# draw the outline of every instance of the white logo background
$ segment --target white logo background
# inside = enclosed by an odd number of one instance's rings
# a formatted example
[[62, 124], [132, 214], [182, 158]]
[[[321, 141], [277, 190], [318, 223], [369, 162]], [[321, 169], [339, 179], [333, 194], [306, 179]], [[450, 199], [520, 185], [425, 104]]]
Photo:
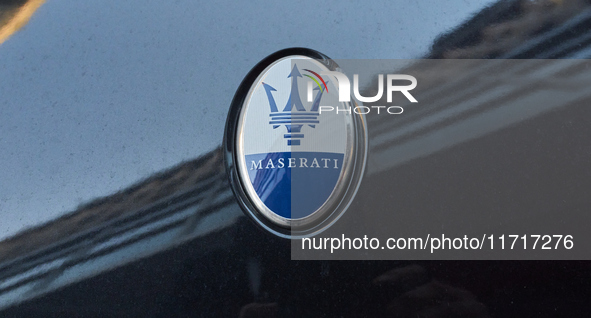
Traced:
[[[291, 90], [292, 78], [288, 78], [295, 63], [302, 74], [306, 73], [303, 69], [310, 69], [318, 73], [329, 70], [317, 61], [303, 56], [292, 56], [278, 61], [261, 74], [257, 80], [257, 84], [247, 97], [243, 111], [243, 116], [239, 125], [241, 138], [239, 144], [244, 155], [275, 152], [324, 152], [345, 154], [347, 147], [347, 136], [351, 134], [347, 130], [347, 123], [351, 121], [351, 116], [344, 113], [326, 112], [318, 116], [319, 123], [313, 128], [306, 124], [301, 131], [304, 135], [300, 146], [287, 146], [287, 140], [283, 136], [288, 133], [284, 124], [275, 129], [269, 124], [271, 111], [268, 98], [261, 82], [263, 82], [276, 88], [272, 93], [276, 101], [278, 110], [282, 111], [289, 98]], [[344, 109], [345, 105], [338, 101], [338, 92], [333, 79], [323, 76], [329, 90], [323, 94], [320, 105], [326, 105], [337, 106]], [[308, 112], [313, 104], [306, 101], [307, 82], [312, 80], [306, 77], [297, 77], [302, 103]], [[315, 90], [314, 97], [319, 92]]]

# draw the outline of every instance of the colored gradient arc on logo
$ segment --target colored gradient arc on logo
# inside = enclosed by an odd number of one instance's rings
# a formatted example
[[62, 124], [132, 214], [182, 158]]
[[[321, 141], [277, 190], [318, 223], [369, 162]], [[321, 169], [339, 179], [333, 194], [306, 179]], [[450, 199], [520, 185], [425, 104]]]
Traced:
[[[320, 75], [313, 71], [308, 69], [303, 69], [306, 71], [311, 73], [317, 77], [323, 84], [326, 91], [328, 92], [328, 90], [327, 86], [325, 82]], [[316, 83], [322, 92], [322, 88], [317, 80], [310, 76], [306, 74], [304, 75], [310, 78], [316, 82]]]

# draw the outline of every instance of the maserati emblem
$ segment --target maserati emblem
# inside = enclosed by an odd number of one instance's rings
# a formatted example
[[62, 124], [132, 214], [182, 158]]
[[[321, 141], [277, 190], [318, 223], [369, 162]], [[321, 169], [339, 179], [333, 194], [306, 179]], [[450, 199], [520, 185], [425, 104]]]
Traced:
[[254, 67], [241, 84], [234, 98], [228, 118], [225, 137], [226, 165], [234, 193], [242, 207], [258, 224], [277, 235], [294, 238], [314, 235], [325, 229], [340, 217], [353, 198], [363, 174], [366, 151], [366, 133], [363, 115], [352, 112], [318, 112], [322, 104], [351, 109], [354, 102], [340, 102], [336, 80], [322, 75], [339, 69], [336, 63], [320, 53], [306, 49], [287, 49], [271, 55]]

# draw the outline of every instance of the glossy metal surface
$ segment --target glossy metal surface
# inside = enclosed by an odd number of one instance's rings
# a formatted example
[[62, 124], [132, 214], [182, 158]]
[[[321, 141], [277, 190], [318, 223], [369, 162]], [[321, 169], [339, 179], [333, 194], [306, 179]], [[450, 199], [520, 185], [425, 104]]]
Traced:
[[[10, 237], [25, 228], [44, 223], [76, 209], [79, 205], [124, 189], [153, 174], [209, 152], [221, 144], [229, 106], [237, 87], [249, 70], [266, 55], [288, 47], [309, 47], [328, 54], [333, 58], [399, 58], [418, 57], [426, 53], [434, 38], [444, 30], [455, 26], [487, 2], [460, 2], [444, 16], [433, 6], [389, 3], [369, 8], [360, 3], [341, 7], [340, 2], [325, 3], [309, 2], [281, 4], [266, 2], [237, 4], [231, 1], [223, 3], [198, 3], [191, 1], [178, 1], [173, 4], [111, 1], [91, 3], [68, 0], [44, 3], [32, 16], [29, 22], [2, 44], [0, 64], [0, 132], [2, 147], [9, 150], [1, 152], [0, 189], [3, 221], [0, 237]], [[301, 18], [296, 14], [306, 8], [319, 13], [314, 19]], [[428, 23], [412, 23], [411, 14], [431, 17]]]
[[[0, 305], [5, 316], [66, 316], [341, 317], [520, 317], [588, 317], [591, 274], [588, 262], [290, 262], [289, 242], [258, 229], [242, 212], [231, 193], [224, 171], [221, 140], [231, 96], [243, 76], [259, 59], [281, 48], [297, 46], [312, 47], [337, 58], [403, 58], [425, 56], [436, 58], [589, 58], [590, 9], [585, 1], [501, 1], [487, 8], [476, 2], [351, 4], [235, 4], [158, 3], [54, 1], [42, 5], [24, 28], [0, 45], [0, 82], [2, 163], [1, 204], [4, 240], [0, 244]], [[561, 208], [586, 211], [589, 203], [580, 193], [589, 187], [589, 143], [579, 136], [591, 135], [587, 103], [569, 105], [566, 111], [536, 114], [507, 126], [499, 117], [481, 118], [496, 128], [479, 135], [459, 134], [455, 144], [425, 154], [417, 142], [411, 155], [369, 173], [360, 191], [390, 199], [356, 201], [354, 208], [388, 210], [393, 202], [416, 211], [431, 208], [536, 208], [545, 214]], [[441, 111], [427, 108], [407, 130], [378, 121], [369, 123], [370, 161], [406, 142], [420, 141], [428, 133], [451, 131], [463, 116], [432, 127], [417, 124]], [[317, 19], [289, 18], [304, 8], [320, 12]], [[489, 197], [483, 190], [511, 184], [512, 191]], [[394, 179], [403, 184], [396, 198], [386, 191]], [[497, 158], [489, 149], [506, 149]], [[561, 175], [577, 176], [565, 184]], [[465, 180], [482, 180], [477, 188]], [[465, 200], [468, 193], [482, 200]], [[430, 175], [428, 181], [415, 176]]]

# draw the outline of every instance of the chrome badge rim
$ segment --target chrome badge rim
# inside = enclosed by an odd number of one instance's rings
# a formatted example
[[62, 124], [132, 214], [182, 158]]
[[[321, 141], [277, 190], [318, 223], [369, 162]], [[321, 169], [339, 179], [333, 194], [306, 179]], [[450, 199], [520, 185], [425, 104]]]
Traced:
[[[239, 87], [232, 102], [227, 121], [224, 142], [226, 169], [232, 189], [240, 205], [247, 215], [266, 230], [281, 237], [296, 238], [313, 236], [325, 230], [340, 218], [353, 200], [362, 179], [367, 155], [367, 132], [364, 115], [351, 112], [329, 113], [318, 111], [319, 103], [339, 104], [336, 107], [354, 107], [360, 104], [355, 102], [338, 102], [336, 80], [318, 76], [323, 71], [341, 71], [337, 64], [321, 53], [305, 48], [293, 48], [277, 52], [264, 59], [251, 70]], [[314, 87], [315, 96], [311, 95], [311, 85], [319, 85]], [[308, 77], [309, 84], [302, 89]]]

